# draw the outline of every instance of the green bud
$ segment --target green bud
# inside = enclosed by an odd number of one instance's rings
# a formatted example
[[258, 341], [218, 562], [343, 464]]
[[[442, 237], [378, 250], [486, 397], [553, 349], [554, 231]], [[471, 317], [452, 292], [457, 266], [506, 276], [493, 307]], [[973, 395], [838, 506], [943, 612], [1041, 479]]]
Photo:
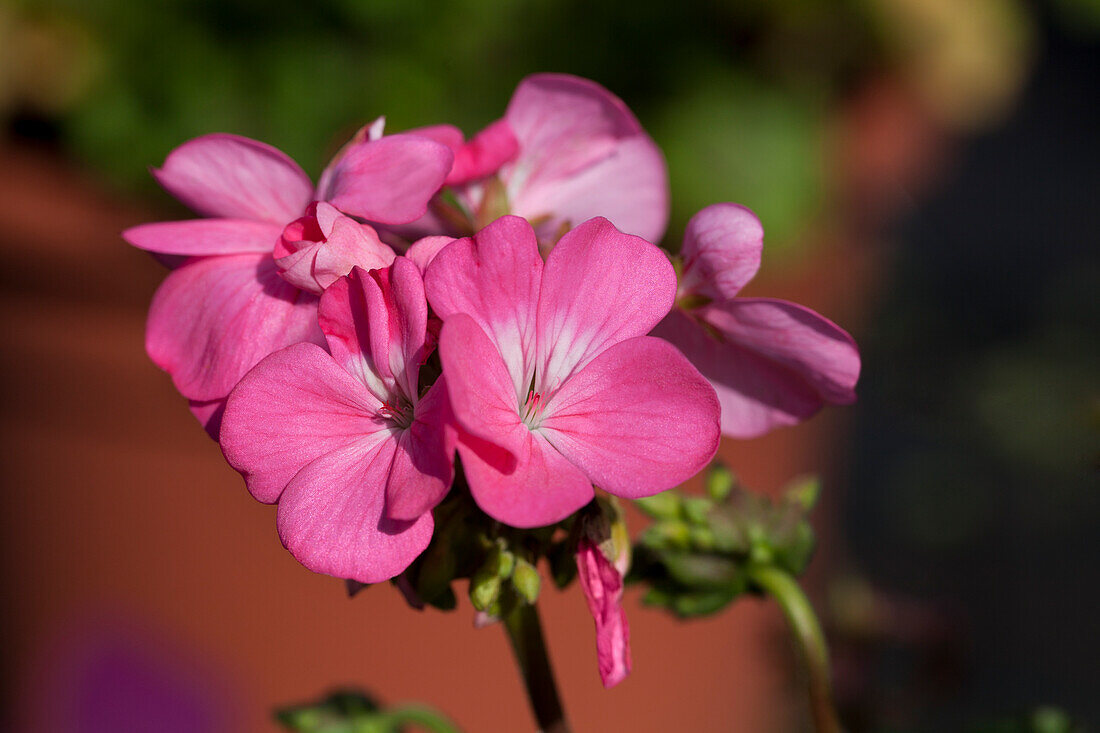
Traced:
[[820, 478], [814, 474], [795, 479], [786, 486], [783, 495], [783, 501], [800, 508], [803, 513], [808, 513], [813, 509], [820, 495], [821, 485]]
[[678, 519], [680, 516], [682, 500], [681, 496], [674, 490], [669, 490], [647, 497], [640, 498], [635, 500], [636, 506], [647, 515], [654, 519]]
[[470, 578], [469, 591], [469, 596], [472, 604], [476, 610], [485, 611], [499, 598], [501, 592], [502, 578], [495, 572], [496, 568], [494, 563], [486, 563]]
[[716, 502], [725, 501], [732, 491], [736, 483], [736, 478], [726, 465], [720, 462], [715, 462], [707, 473], [705, 479], [705, 491]]
[[512, 583], [519, 596], [529, 604], [533, 604], [537, 601], [540, 590], [541, 581], [538, 571], [534, 565], [521, 558], [517, 558], [512, 576]]
[[708, 522], [708, 516], [713, 506], [713, 502], [709, 498], [703, 497], [690, 497], [684, 500], [684, 514], [688, 521], [696, 525], [705, 526]]
[[496, 573], [500, 578], [505, 579], [510, 578], [514, 571], [516, 564], [516, 558], [513, 553], [505, 549], [501, 548], [495, 555], [495, 569]]
[[641, 536], [642, 544], [655, 549], [688, 549], [691, 544], [690, 528], [684, 521], [675, 520], [660, 522], [651, 526], [645, 530]]
[[692, 527], [690, 530], [693, 549], [706, 552], [714, 551], [716, 545], [716, 541], [714, 533], [709, 527], [702, 526], [700, 527]]

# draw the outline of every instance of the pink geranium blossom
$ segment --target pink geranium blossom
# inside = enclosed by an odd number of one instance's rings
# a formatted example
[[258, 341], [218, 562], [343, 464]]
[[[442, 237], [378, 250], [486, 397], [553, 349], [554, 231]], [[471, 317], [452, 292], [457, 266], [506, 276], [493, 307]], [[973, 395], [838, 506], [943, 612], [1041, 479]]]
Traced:
[[743, 439], [758, 436], [776, 427], [795, 424], [813, 415], [825, 404], [847, 404], [853, 401], [861, 364], [858, 349], [850, 335], [829, 320], [803, 306], [780, 299], [734, 297], [758, 270], [763, 242], [763, 229], [754, 214], [743, 206], [725, 202], [702, 209], [689, 221], [682, 247], [683, 270], [678, 295], [678, 304], [652, 333], [675, 344], [714, 385], [722, 406], [722, 433]]
[[453, 448], [446, 432], [448, 417], [445, 382], [439, 380], [420, 397], [419, 367], [427, 357], [426, 328], [428, 311], [421, 277], [414, 263], [399, 257], [391, 267], [367, 272], [359, 268], [332, 284], [320, 299], [319, 321], [331, 354], [313, 343], [299, 343], [271, 354], [249, 371], [228, 397], [220, 440], [227, 461], [244, 475], [251, 494], [264, 503], [278, 502], [277, 525], [283, 543], [301, 563], [315, 571], [371, 584], [400, 574], [427, 546], [434, 528], [430, 511], [448, 491], [453, 478]]
[[[147, 323], [146, 348], [154, 362], [170, 373], [178, 390], [190, 400], [197, 418], [216, 421], [223, 400], [242, 375], [268, 353], [296, 342], [322, 342], [316, 321], [318, 292], [337, 275], [346, 274], [354, 263], [371, 268], [392, 261], [393, 253], [379, 241], [373, 230], [340, 215], [338, 210], [380, 222], [397, 224], [418, 218], [450, 170], [453, 155], [445, 146], [422, 137], [399, 135], [374, 140], [360, 135], [326, 169], [316, 192], [304, 172], [287, 156], [266, 144], [234, 135], [214, 134], [194, 139], [173, 150], [155, 176], [168, 191], [206, 218], [141, 225], [127, 230], [123, 235], [132, 245], [157, 253], [188, 256], [188, 260], [170, 274], [155, 295]], [[307, 220], [300, 220], [313, 198], [328, 202], [309, 209]]]
[[704, 467], [717, 449], [719, 407], [713, 389], [679, 352], [668, 343], [645, 335], [670, 311], [676, 292], [675, 270], [660, 250], [641, 238], [620, 233], [607, 219], [591, 219], [564, 236], [543, 264], [532, 225], [518, 217], [506, 215], [471, 238], [458, 240], [442, 249], [428, 267], [424, 282], [430, 303], [443, 322], [439, 348], [454, 417], [463, 434], [458, 446], [472, 495], [486, 513], [512, 526], [533, 527], [561, 520], [593, 498], [593, 483], [613, 494], [628, 497], [649, 495], [680, 483]]
[[504, 116], [467, 142], [457, 128], [444, 124], [410, 131], [448, 145], [455, 154], [455, 164], [446, 183], [459, 207], [456, 211], [444, 201], [436, 200], [433, 213], [398, 232], [408, 238], [447, 233], [464, 236], [506, 212], [526, 218], [535, 225], [540, 242], [552, 244], [566, 229], [596, 216], [604, 216], [622, 231], [656, 242], [664, 235], [669, 209], [667, 168], [661, 152], [623, 101], [595, 82], [565, 74], [536, 74], [523, 79], [514, 93]]

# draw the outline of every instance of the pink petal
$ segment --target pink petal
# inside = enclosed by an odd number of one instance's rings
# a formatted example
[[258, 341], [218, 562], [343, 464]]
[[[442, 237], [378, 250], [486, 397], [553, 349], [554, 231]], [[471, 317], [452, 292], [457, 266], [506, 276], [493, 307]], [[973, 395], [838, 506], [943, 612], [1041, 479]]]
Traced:
[[413, 421], [407, 430], [401, 431], [387, 487], [387, 516], [396, 520], [412, 520], [434, 508], [444, 497], [452, 484], [454, 476], [453, 458], [455, 449], [455, 440], [450, 424], [453, 420], [448, 401], [445, 379], [440, 377], [417, 404]]
[[519, 149], [518, 142], [506, 120], [501, 119], [491, 124], [455, 152], [454, 164], [446, 180], [446, 185], [458, 185], [481, 179], [493, 175], [506, 163], [516, 157]]
[[319, 312], [319, 323], [335, 360], [358, 378], [384, 403], [398, 397], [411, 402], [418, 396], [419, 367], [426, 355], [425, 350], [427, 307], [422, 280], [416, 266], [405, 258], [398, 258], [390, 268], [366, 271], [356, 267], [350, 275], [335, 282], [322, 296]]
[[482, 509], [498, 520], [517, 527], [543, 526], [560, 520], [591, 500], [593, 492], [590, 482], [539, 435], [533, 433], [520, 421], [514, 388], [504, 363], [491, 341], [474, 320], [464, 314], [455, 314], [444, 322], [439, 349], [455, 420], [463, 430], [458, 447], [472, 495]]
[[365, 583], [377, 583], [402, 573], [429, 544], [433, 530], [433, 517], [427, 512], [413, 522], [399, 522], [386, 517], [385, 487], [398, 442], [390, 438], [370, 444], [354, 444], [321, 456], [304, 468], [291, 480], [279, 501], [277, 520], [279, 535], [287, 549], [304, 565], [313, 571]]
[[208, 434], [213, 440], [218, 441], [226, 402], [225, 399], [204, 402], [189, 400], [189, 408], [195, 418], [201, 423]]
[[422, 274], [426, 274], [428, 267], [440, 251], [455, 240], [451, 237], [445, 236], [429, 236], [418, 240], [411, 245], [404, 255], [416, 265]]
[[734, 438], [757, 437], [777, 427], [796, 424], [815, 414], [825, 403], [846, 404], [854, 400], [854, 386], [858, 378], [860, 361], [856, 345], [841, 328], [807, 308], [783, 301], [756, 299], [740, 299], [699, 311], [715, 334], [709, 332], [681, 311], [674, 311], [653, 333], [674, 343], [714, 385], [722, 405], [722, 432]]
[[540, 390], [552, 391], [606, 348], [623, 340], [648, 333], [668, 312], [674, 303], [676, 288], [675, 271], [668, 259], [657, 247], [640, 238], [621, 233], [607, 219], [597, 218], [588, 221], [565, 235], [549, 255], [543, 274], [538, 310], [537, 353]]
[[392, 263], [396, 255], [392, 248], [382, 243], [374, 229], [345, 216], [326, 202], [314, 202], [307, 210], [307, 215], [290, 223], [284, 230], [274, 246], [274, 257], [284, 279], [302, 289], [319, 295], [340, 277], [349, 274], [355, 265], [367, 270], [387, 267]]
[[443, 249], [434, 259], [425, 276], [425, 289], [433, 309], [445, 322], [455, 314], [462, 313], [472, 318], [496, 346], [508, 369], [517, 401], [525, 398], [534, 368], [536, 311], [543, 265], [531, 225], [519, 217], [505, 216], [493, 222], [472, 238], [458, 240]]
[[624, 103], [604, 88], [591, 81], [563, 74], [541, 74], [528, 77], [519, 85], [504, 116], [519, 142], [520, 152], [515, 161], [502, 169], [501, 178], [506, 182], [513, 213], [532, 219], [550, 216], [546, 230], [559, 230], [563, 223], [574, 225], [595, 216], [606, 216], [622, 230], [657, 242], [663, 235], [669, 212], [667, 172], [663, 156]]
[[629, 674], [632, 666], [627, 618], [621, 604], [623, 589], [623, 578], [597, 546], [585, 538], [579, 543], [576, 556], [578, 578], [596, 625], [598, 667], [603, 684], [607, 689], [615, 686]]
[[375, 141], [368, 141], [352, 146], [333, 167], [328, 185], [321, 196], [346, 213], [384, 224], [400, 224], [413, 221], [425, 213], [429, 201], [442, 185], [453, 164], [453, 153], [445, 146], [424, 137], [406, 134], [389, 136]]
[[156, 364], [170, 373], [178, 390], [188, 399], [206, 401], [224, 398], [247, 371], [267, 355], [288, 345], [306, 341], [321, 342], [322, 335], [316, 323], [317, 298], [288, 284], [279, 277], [270, 255], [242, 254], [197, 258], [170, 273], [155, 295], [150, 308], [146, 333], [146, 349]]
[[588, 475], [591, 481], [610, 493], [629, 498], [647, 496], [680, 484], [698, 472], [713, 458], [718, 447], [720, 407], [713, 388], [679, 351], [663, 340], [650, 337], [637, 337], [612, 346], [568, 380], [546, 405], [540, 430], [557, 450]]
[[377, 415], [380, 402], [319, 347], [313, 344], [297, 344], [272, 354], [262, 361], [241, 380], [229, 397], [222, 422], [221, 446], [228, 462], [244, 476], [250, 491], [259, 501], [274, 503], [295, 474], [320, 456], [365, 441], [392, 440], [388, 423]]
[[692, 217], [686, 229], [681, 254], [684, 263], [680, 294], [698, 294], [714, 300], [725, 300], [734, 297], [753, 277], [759, 268], [763, 243], [763, 228], [753, 212], [744, 206], [731, 203], [721, 203], [704, 208]]
[[152, 223], [141, 225], [125, 230], [121, 236], [133, 246], [152, 252], [193, 256], [231, 254], [257, 252], [269, 253], [278, 239], [281, 231], [278, 226], [266, 222], [234, 219], [197, 219], [181, 221]]
[[464, 133], [458, 127], [448, 124], [440, 124], [407, 130], [404, 134], [417, 135], [435, 141], [448, 147], [456, 155], [465, 143]]
[[168, 156], [162, 169], [152, 171], [159, 183], [179, 200], [202, 216], [249, 219], [282, 225], [301, 214], [311, 197], [313, 185], [297, 164], [282, 152], [264, 143], [231, 134], [218, 133], [203, 136], [187, 142], [173, 150]]

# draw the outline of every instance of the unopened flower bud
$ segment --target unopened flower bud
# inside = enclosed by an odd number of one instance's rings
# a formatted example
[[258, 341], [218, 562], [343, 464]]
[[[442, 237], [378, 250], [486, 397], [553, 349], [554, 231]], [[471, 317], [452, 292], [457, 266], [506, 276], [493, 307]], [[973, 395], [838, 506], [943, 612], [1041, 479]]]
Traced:
[[470, 578], [469, 595], [472, 604], [477, 611], [486, 611], [499, 599], [502, 583], [502, 579], [494, 573], [487, 571], [487, 566], [483, 566]]
[[684, 500], [683, 505], [685, 518], [691, 523], [698, 526], [705, 526], [708, 521], [708, 516], [713, 506], [711, 499], [703, 497], [690, 497]]
[[721, 502], [728, 498], [736, 483], [736, 478], [725, 464], [716, 461], [711, 467], [705, 476], [705, 491], [715, 502]]
[[512, 576], [512, 584], [520, 597], [530, 604], [534, 604], [539, 596], [541, 581], [538, 571], [534, 565], [521, 558], [517, 558]]

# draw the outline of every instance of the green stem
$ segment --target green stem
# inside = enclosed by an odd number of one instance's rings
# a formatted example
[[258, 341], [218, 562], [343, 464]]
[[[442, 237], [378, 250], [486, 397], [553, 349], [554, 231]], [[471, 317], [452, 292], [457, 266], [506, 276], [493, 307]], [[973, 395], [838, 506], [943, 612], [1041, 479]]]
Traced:
[[750, 579], [779, 603], [796, 639], [809, 672], [809, 694], [816, 733], [841, 733], [842, 729], [832, 699], [828, 653], [823, 633], [808, 599], [795, 579], [784, 571], [769, 565], [756, 565], [749, 568]]
[[407, 706], [386, 711], [385, 715], [390, 725], [415, 725], [435, 733], [460, 733], [459, 728], [443, 716], [429, 709], [415, 706]]
[[570, 728], [565, 718], [548, 655], [537, 610], [534, 605], [519, 602], [514, 609], [505, 616], [503, 623], [512, 646], [539, 729], [543, 733], [570, 733]]

